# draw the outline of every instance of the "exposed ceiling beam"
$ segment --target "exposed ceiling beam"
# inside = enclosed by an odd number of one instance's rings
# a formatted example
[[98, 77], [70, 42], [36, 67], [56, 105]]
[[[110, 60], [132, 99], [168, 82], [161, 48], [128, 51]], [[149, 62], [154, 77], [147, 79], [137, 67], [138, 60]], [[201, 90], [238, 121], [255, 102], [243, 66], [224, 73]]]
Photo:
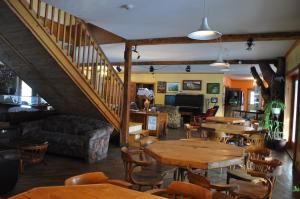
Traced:
[[[146, 61], [134, 62], [131, 64], [137, 66], [140, 65], [201, 65], [210, 64], [214, 62], [216, 60], [194, 60], [190, 61]], [[226, 60], [231, 64], [253, 64], [266, 63], [273, 64], [277, 63], [277, 60], [275, 59], [263, 59], [261, 60]], [[124, 62], [112, 62], [111, 64], [115, 66], [122, 65], [124, 65]]]
[[[293, 40], [300, 39], [300, 32], [277, 32], [275, 33], [265, 33], [243, 34], [234, 34], [224, 35], [221, 37], [221, 41], [224, 42], [246, 42], [249, 38], [253, 38], [254, 41], [272, 41], [289, 40]], [[187, 37], [169, 37], [167, 38], [161, 38], [145, 39], [129, 40], [131, 41], [133, 45], [152, 45], [171, 44], [182, 44], [203, 43], [216, 43], [220, 41], [218, 40], [193, 40]]]

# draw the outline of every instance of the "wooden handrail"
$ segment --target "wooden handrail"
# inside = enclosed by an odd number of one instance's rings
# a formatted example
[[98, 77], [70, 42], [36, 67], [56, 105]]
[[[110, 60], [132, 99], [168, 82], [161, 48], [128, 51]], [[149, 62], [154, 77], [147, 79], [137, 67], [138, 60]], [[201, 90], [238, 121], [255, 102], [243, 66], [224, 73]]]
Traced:
[[89, 31], [85, 22], [73, 15], [40, 0], [19, 0], [31, 11], [38, 20], [40, 25], [49, 33], [55, 42], [68, 58], [73, 62], [73, 66], [77, 69], [95, 91], [103, 102], [112, 113], [121, 121], [123, 105], [123, 83], [119, 76], [108, 60], [104, 53]]

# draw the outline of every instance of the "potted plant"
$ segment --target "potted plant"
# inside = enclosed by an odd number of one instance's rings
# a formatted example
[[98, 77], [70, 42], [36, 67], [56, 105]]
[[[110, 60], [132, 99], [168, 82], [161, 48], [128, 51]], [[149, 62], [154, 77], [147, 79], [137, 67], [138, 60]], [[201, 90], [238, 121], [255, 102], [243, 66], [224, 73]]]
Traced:
[[282, 111], [286, 108], [283, 102], [279, 100], [272, 100], [267, 104], [265, 109], [264, 112], [264, 119], [263, 123], [265, 129], [268, 129], [268, 135], [266, 140], [267, 144], [267, 146], [278, 150], [282, 150], [285, 146], [287, 142], [283, 137], [283, 123], [281, 115]]

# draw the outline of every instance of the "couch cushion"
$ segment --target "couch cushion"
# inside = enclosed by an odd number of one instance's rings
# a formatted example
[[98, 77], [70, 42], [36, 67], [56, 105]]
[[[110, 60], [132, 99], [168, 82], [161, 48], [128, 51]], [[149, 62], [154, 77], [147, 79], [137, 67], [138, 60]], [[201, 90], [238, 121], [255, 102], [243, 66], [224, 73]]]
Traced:
[[60, 132], [66, 134], [84, 135], [87, 132], [92, 130], [99, 129], [106, 127], [111, 127], [109, 124], [103, 121], [95, 119], [76, 116], [65, 115], [62, 115], [58, 116], [53, 116], [48, 118], [44, 120], [42, 126], [42, 130], [52, 132]]

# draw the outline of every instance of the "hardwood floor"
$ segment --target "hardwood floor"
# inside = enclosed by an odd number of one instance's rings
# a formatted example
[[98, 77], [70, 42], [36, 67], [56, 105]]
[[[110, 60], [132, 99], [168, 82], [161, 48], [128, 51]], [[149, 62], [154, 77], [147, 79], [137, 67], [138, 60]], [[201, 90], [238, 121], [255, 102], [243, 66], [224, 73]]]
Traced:
[[[71, 176], [93, 171], [103, 171], [111, 178], [124, 179], [124, 171], [122, 161], [120, 155], [120, 148], [112, 145], [109, 147], [108, 157], [99, 163], [93, 164], [86, 164], [81, 160], [61, 156], [49, 155], [46, 156], [46, 165], [43, 164], [26, 167], [24, 172], [21, 176], [14, 190], [8, 195], [13, 195], [35, 187], [40, 186], [63, 185], [65, 179]], [[292, 161], [286, 152], [273, 152], [273, 155], [277, 158], [283, 161], [284, 165], [282, 175], [278, 177], [273, 194], [273, 199], [293, 199], [300, 198], [300, 192], [291, 192], [294, 186], [300, 187], [300, 173], [293, 170]], [[219, 181], [226, 182], [226, 168], [221, 172], [220, 168], [215, 170], [209, 171], [209, 176], [212, 181], [215, 182]], [[168, 129], [167, 135], [165, 139], [177, 139], [186, 137], [182, 128], [178, 129]], [[172, 179], [172, 174], [166, 176], [166, 186]]]

